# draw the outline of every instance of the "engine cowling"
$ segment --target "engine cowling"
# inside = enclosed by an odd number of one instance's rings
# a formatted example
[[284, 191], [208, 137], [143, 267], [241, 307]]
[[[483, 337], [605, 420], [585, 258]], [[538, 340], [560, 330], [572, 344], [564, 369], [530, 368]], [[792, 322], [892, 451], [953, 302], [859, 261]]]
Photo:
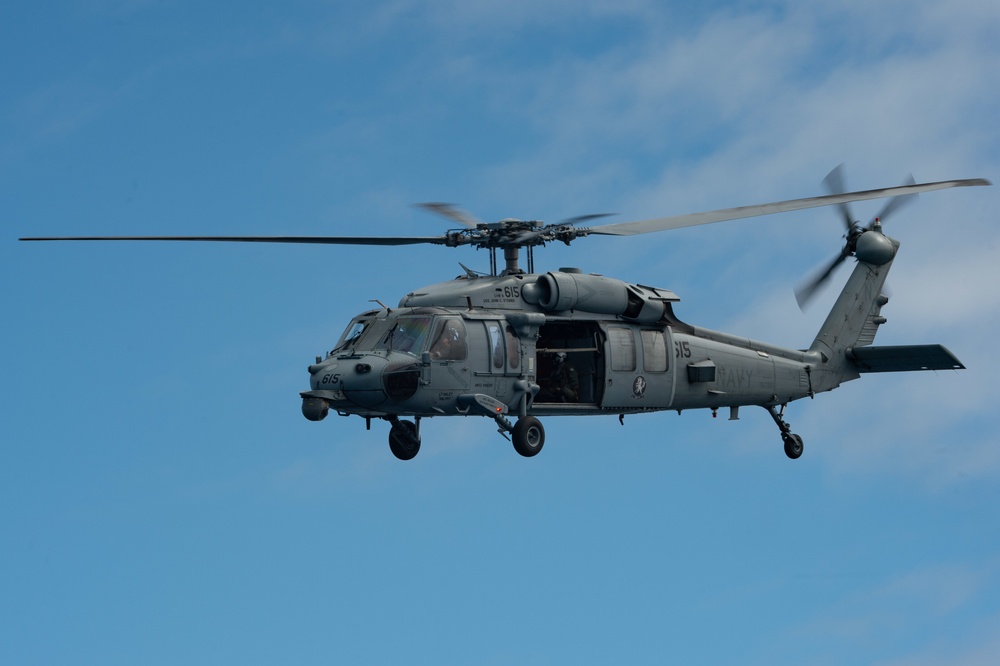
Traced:
[[666, 309], [665, 301], [677, 299], [664, 296], [654, 289], [630, 284], [614, 279], [596, 275], [589, 275], [574, 271], [561, 270], [543, 274], [533, 285], [527, 285], [522, 289], [525, 300], [534, 303], [547, 310], [556, 312], [574, 310], [591, 313], [617, 315], [643, 323], [655, 323], [662, 318]]

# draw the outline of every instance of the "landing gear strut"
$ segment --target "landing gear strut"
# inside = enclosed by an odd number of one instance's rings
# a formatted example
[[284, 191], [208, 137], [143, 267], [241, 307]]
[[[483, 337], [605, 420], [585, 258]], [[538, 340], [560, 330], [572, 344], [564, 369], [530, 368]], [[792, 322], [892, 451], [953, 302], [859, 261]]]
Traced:
[[545, 436], [544, 429], [539, 419], [532, 416], [522, 416], [513, 425], [500, 411], [489, 413], [499, 427], [499, 433], [506, 438], [509, 432], [515, 451], [523, 457], [533, 457], [540, 452], [544, 444]]
[[388, 419], [392, 424], [389, 435], [389, 446], [394, 456], [401, 460], [409, 460], [415, 457], [420, 450], [419, 417], [416, 423], [409, 421], [401, 421], [395, 415]]
[[791, 432], [789, 424], [783, 420], [783, 416], [785, 405], [781, 404], [779, 409], [774, 406], [768, 406], [767, 409], [780, 430], [786, 456], [791, 459], [797, 459], [803, 454], [803, 441], [800, 436]]

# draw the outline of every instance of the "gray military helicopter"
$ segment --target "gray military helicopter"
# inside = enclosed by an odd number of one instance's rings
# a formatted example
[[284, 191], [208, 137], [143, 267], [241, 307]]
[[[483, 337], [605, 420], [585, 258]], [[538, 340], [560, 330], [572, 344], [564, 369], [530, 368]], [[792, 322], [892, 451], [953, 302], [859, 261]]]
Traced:
[[[602, 215], [583, 216], [555, 224], [509, 219], [486, 224], [447, 204], [422, 204], [461, 225], [437, 237], [147, 236], [21, 238], [25, 241], [209, 241], [391, 246], [425, 244], [488, 249], [491, 273], [482, 275], [468, 269], [456, 279], [411, 291], [394, 307], [381, 306], [355, 316], [333, 348], [309, 366], [310, 390], [302, 392], [302, 414], [311, 421], [321, 421], [332, 411], [342, 415], [389, 421], [389, 447], [397, 459], [410, 460], [419, 452], [421, 418], [476, 415], [491, 418], [520, 455], [531, 458], [542, 449], [546, 435], [539, 417], [600, 414], [619, 415], [654, 411], [729, 408], [730, 419], [737, 419], [740, 406], [758, 406], [767, 410], [779, 429], [787, 457], [796, 459], [803, 453], [803, 441], [783, 418], [787, 403], [833, 389], [866, 373], [965, 368], [943, 345], [872, 346], [882, 322], [883, 286], [900, 244], [883, 233], [882, 221], [919, 193], [954, 187], [991, 185], [984, 179], [953, 180], [862, 191], [845, 192], [839, 166], [825, 180], [830, 195], [594, 227], [582, 225]], [[590, 235], [627, 236], [829, 205], [839, 206], [846, 230], [845, 244], [836, 256], [795, 294], [803, 306], [839, 265], [852, 256], [857, 264], [816, 337], [806, 350], [790, 349], [688, 324], [677, 317], [672, 306], [680, 298], [668, 289], [632, 283], [568, 268], [536, 274], [533, 249], [558, 240], [567, 244]], [[880, 214], [864, 227], [851, 216], [848, 202], [890, 197]], [[525, 250], [527, 270], [519, 263]]]

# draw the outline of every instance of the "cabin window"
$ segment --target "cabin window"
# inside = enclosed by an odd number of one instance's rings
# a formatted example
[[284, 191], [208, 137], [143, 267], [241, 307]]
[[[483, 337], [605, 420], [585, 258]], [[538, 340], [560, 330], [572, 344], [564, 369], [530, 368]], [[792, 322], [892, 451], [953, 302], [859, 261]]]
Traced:
[[509, 367], [514, 371], [519, 367], [520, 353], [520, 342], [518, 337], [511, 326], [507, 325], [505, 329], [507, 344], [507, 355]]
[[628, 328], [612, 326], [608, 328], [609, 343], [611, 348], [611, 365], [613, 371], [631, 372], [636, 370], [636, 358], [635, 343], [632, 330]]
[[648, 372], [662, 372], [667, 370], [668, 364], [665, 337], [663, 331], [653, 330], [644, 330], [640, 331], [643, 349], [644, 369]]
[[491, 321], [486, 323], [489, 337], [490, 353], [492, 368], [496, 370], [503, 369], [504, 365], [504, 338], [500, 323]]

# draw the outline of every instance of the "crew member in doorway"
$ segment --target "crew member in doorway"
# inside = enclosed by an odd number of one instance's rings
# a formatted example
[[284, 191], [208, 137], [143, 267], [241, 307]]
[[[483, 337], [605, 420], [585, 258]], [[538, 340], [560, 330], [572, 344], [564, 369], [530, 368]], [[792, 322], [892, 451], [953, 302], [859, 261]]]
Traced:
[[578, 402], [580, 386], [578, 374], [575, 368], [567, 362], [567, 353], [559, 352], [554, 355], [552, 368], [537, 398], [537, 402], [560, 402], [565, 403]]

